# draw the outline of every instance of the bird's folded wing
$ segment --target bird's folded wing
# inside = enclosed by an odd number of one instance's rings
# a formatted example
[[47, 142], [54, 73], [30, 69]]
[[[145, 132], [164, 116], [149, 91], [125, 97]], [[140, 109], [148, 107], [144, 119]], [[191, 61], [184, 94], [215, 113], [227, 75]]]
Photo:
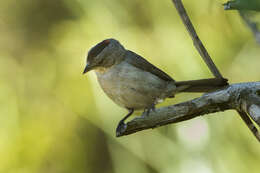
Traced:
[[147, 72], [149, 72], [166, 81], [175, 81], [171, 77], [161, 70], [155, 66], [150, 63], [142, 57], [139, 55], [133, 52], [128, 50], [125, 55], [126, 61], [130, 64], [134, 66]]

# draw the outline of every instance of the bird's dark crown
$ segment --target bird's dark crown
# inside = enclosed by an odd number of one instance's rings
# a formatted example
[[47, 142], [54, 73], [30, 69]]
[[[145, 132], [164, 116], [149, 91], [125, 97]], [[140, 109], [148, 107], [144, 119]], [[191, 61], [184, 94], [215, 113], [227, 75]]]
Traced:
[[91, 63], [94, 59], [94, 58], [100, 54], [104, 48], [105, 48], [109, 45], [110, 41], [111, 40], [107, 39], [99, 43], [90, 50], [87, 57], [87, 61]]

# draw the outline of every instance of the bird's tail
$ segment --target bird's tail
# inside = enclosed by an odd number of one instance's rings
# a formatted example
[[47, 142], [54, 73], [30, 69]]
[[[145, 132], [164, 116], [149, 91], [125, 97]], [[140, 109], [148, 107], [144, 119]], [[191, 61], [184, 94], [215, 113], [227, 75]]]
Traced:
[[227, 79], [223, 78], [210, 78], [208, 79], [195, 80], [183, 81], [175, 82], [175, 84], [177, 88], [178, 92], [209, 92], [214, 91], [223, 87], [229, 85], [227, 81], [228, 81]]

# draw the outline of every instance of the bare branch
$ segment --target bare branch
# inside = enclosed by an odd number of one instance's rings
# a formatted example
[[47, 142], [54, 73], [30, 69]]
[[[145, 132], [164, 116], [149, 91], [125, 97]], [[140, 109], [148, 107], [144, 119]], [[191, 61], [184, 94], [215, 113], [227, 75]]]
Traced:
[[[248, 109], [248, 113], [253, 120], [259, 125], [260, 123], [260, 106], [256, 104], [251, 104], [253, 105], [250, 105]], [[258, 103], [260, 103], [259, 101]]]
[[259, 142], [260, 142], [260, 135], [257, 129], [251, 120], [247, 115], [246, 112], [242, 111], [237, 111], [242, 119], [248, 127]]
[[247, 92], [249, 91], [241, 93], [241, 110], [247, 113], [255, 122], [256, 123], [260, 126], [260, 90], [255, 90], [257, 91]]
[[[149, 116], [143, 116], [137, 117], [127, 123], [124, 128], [122, 128], [119, 136], [128, 135], [140, 131], [147, 129], [154, 128], [168, 124], [172, 123], [176, 123], [194, 118], [200, 116], [211, 113], [223, 111], [228, 110], [236, 110], [243, 113], [241, 110], [245, 103], [249, 103], [252, 105], [259, 105], [260, 103], [258, 100], [252, 98], [247, 96], [260, 92], [260, 82], [253, 82], [251, 83], [245, 83], [233, 84], [216, 91], [202, 95], [201, 97], [178, 104], [160, 108], [155, 111], [150, 113]], [[257, 129], [250, 126], [250, 129], [254, 129], [254, 134], [259, 136]], [[250, 108], [246, 111], [257, 112], [259, 109], [256, 111], [254, 107]], [[259, 100], [260, 96], [255, 95]], [[248, 119], [243, 119], [244, 121], [248, 121]], [[259, 116], [258, 112], [257, 114], [259, 118]]]
[[210, 56], [202, 43], [195, 30], [189, 18], [183, 5], [181, 0], [172, 0], [183, 22], [191, 37], [193, 41], [193, 43], [196, 48], [203, 59], [205, 63], [206, 63], [213, 75], [217, 78], [223, 78], [223, 77], [218, 69], [212, 60]]

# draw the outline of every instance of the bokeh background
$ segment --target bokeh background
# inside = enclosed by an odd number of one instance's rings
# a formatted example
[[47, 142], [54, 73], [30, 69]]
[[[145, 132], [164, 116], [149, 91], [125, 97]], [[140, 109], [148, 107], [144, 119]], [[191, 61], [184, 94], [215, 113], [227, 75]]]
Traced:
[[[104, 0], [100, 1], [84, 0], [25, 0], [21, 1], [9, 0], [0, 0], [0, 173], [95, 173], [130, 173], [134, 172], [149, 173], [191, 172], [200, 173], [228, 173], [232, 172], [241, 173], [247, 172], [258, 173], [260, 168], [260, 145], [237, 114], [233, 110], [205, 116], [188, 121], [152, 130], [143, 131], [129, 136], [119, 138], [115, 138], [115, 129], [119, 120], [128, 112], [119, 107], [106, 97], [97, 82], [93, 71], [83, 77], [82, 73], [85, 63], [85, 55], [92, 46], [106, 38], [116, 38], [127, 48], [141, 55], [166, 72], [176, 80], [188, 80], [212, 77], [206, 66], [195, 49], [171, 1], [167, 0], [160, 1], [144, 0]], [[260, 75], [260, 48], [236, 11], [224, 11], [221, 0], [206, 0], [189, 1], [185, 0], [184, 4], [199, 35], [212, 57], [224, 76], [229, 79], [230, 83], [255, 81], [259, 81]], [[180, 94], [174, 99], [168, 100], [159, 106], [173, 104], [199, 96], [199, 94]]]

